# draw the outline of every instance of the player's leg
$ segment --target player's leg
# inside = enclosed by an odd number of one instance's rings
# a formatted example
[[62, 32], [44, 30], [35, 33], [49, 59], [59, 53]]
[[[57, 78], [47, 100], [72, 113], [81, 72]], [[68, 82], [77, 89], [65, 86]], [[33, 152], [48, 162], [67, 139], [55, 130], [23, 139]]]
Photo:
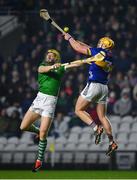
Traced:
[[41, 120], [40, 131], [39, 140], [38, 153], [37, 160], [36, 160], [34, 168], [31, 170], [34, 172], [36, 172], [41, 168], [44, 157], [45, 151], [47, 144], [47, 139], [46, 139], [48, 132], [49, 129], [52, 121], [52, 118], [50, 117], [42, 117]]
[[93, 123], [93, 119], [91, 117], [86, 111], [90, 104], [91, 104], [91, 100], [88, 96], [87, 98], [88, 94], [89, 89], [90, 91], [90, 84], [87, 84], [81, 93], [81, 95], [79, 96], [75, 106], [75, 114], [84, 122], [88, 125], [91, 125]]
[[50, 117], [42, 117], [41, 122], [40, 131], [40, 135], [39, 148], [38, 159], [41, 161], [43, 161], [45, 149], [47, 144], [47, 142], [46, 138], [48, 134], [48, 132], [52, 122], [52, 118]]
[[33, 132], [39, 134], [39, 128], [37, 127], [33, 124], [36, 120], [40, 118], [40, 115], [32, 111], [28, 110], [24, 116], [24, 117], [21, 124], [20, 129], [23, 131], [28, 131]]
[[110, 122], [106, 115], [107, 105], [106, 103], [102, 104], [100, 102], [97, 106], [97, 110], [98, 116], [105, 130], [109, 140], [109, 146], [108, 150], [106, 154], [109, 155], [116, 149], [119, 147], [117, 145], [114, 141], [112, 131], [112, 127]]
[[20, 129], [23, 130], [24, 130], [37, 133], [38, 135], [39, 133], [39, 128], [34, 125], [33, 122], [34, 122], [41, 117], [41, 111], [42, 113], [41, 107], [43, 104], [44, 99], [45, 101], [45, 97], [42, 96], [41, 93], [38, 93], [36, 97], [32, 103], [29, 109], [26, 113], [21, 124]]
[[37, 160], [36, 159], [35, 165], [32, 171], [35, 172], [39, 170], [41, 168], [43, 159], [44, 159], [44, 155], [47, 144], [47, 140], [46, 139], [48, 132], [49, 129], [53, 118], [54, 118], [54, 114], [57, 101], [57, 97], [52, 96], [48, 95], [46, 95], [46, 99], [43, 102], [41, 112], [41, 121], [39, 137], [39, 144]]
[[78, 99], [78, 100], [76, 104], [75, 112], [77, 116], [87, 124], [91, 126], [95, 132], [95, 143], [98, 144], [100, 140], [101, 135], [103, 132], [103, 128], [99, 126], [95, 123], [91, 117], [86, 111], [87, 107], [93, 102], [96, 102], [96, 97], [97, 99], [100, 88], [97, 88], [95, 83], [88, 83], [81, 93], [81, 95]]
[[92, 117], [86, 112], [86, 111], [89, 106], [91, 102], [88, 101], [81, 96], [79, 96], [75, 106], [75, 114], [84, 122], [88, 125], [91, 125], [93, 121]]
[[103, 128], [97, 125], [92, 118], [86, 111], [89, 106], [89, 105], [92, 103], [84, 98], [85, 97], [79, 96], [79, 97], [76, 103], [75, 110], [76, 115], [84, 122], [88, 125], [91, 126], [95, 133], [96, 138], [98, 134], [98, 143], [95, 137], [95, 142], [97, 145], [100, 141], [101, 134], [103, 133]]
[[100, 120], [105, 130], [107, 135], [108, 135], [110, 143], [111, 142], [113, 141], [112, 131], [112, 128], [109, 120], [106, 115], [106, 111], [107, 105], [105, 104], [97, 104], [97, 113]]

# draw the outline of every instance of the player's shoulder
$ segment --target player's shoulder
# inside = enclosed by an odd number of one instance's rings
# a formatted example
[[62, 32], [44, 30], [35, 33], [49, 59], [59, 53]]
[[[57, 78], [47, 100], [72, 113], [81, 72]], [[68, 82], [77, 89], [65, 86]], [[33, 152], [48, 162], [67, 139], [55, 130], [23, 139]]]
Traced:
[[94, 47], [90, 47], [88, 50], [88, 54], [93, 56], [100, 52], [100, 48]]
[[106, 49], [100, 48], [98, 48], [98, 52], [99, 52], [105, 55], [106, 57], [111, 58], [112, 58], [112, 51]]
[[98, 47], [91, 47], [89, 48], [91, 52], [97, 53], [102, 52], [100, 51], [106, 52], [105, 49]]
[[97, 53], [101, 53], [102, 51], [103, 54], [107, 54], [109, 52], [107, 50], [100, 47], [98, 48], [97, 46], [95, 49]]
[[45, 61], [41, 61], [39, 64], [39, 66], [47, 66], [47, 63]]
[[110, 51], [106, 49], [104, 49], [100, 47], [91, 47], [90, 50], [90, 54], [88, 54], [93, 56], [99, 53], [108, 58], [112, 58], [112, 51]]

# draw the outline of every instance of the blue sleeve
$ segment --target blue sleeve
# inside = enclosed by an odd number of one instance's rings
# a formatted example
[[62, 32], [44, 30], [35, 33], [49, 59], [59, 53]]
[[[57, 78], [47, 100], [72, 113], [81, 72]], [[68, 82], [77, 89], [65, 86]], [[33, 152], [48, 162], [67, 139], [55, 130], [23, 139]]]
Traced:
[[93, 56], [100, 52], [102, 50], [99, 48], [92, 48], [94, 47], [90, 48], [91, 55]]

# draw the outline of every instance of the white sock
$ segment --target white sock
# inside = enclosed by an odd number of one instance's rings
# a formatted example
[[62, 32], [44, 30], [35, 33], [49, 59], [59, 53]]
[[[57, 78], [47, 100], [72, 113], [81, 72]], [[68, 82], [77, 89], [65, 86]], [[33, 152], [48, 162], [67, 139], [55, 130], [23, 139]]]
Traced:
[[98, 128], [95, 122], [93, 121], [90, 125], [94, 131], [97, 131], [97, 127]]

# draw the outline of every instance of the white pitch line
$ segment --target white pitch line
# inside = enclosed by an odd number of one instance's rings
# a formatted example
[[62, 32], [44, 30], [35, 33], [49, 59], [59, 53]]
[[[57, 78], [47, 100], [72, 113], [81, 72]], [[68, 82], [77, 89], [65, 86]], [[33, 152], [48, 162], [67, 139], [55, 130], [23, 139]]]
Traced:
[[[32, 179], [34, 178], [30, 179], [11, 179], [13, 178], [9, 179], [1, 179], [0, 177], [0, 180], [12, 180], [10, 179], [15, 180], [45, 180], [43, 179], [50, 180], [90, 180], [90, 178], [84, 179], [75, 179], [77, 178], [73, 179], [63, 179], [59, 178], [61, 179], [55, 179], [57, 178], [53, 179], [49, 179], [45, 178], [41, 179]], [[133, 179], [100, 179], [96, 178], [98, 179], [91, 179], [94, 180], [137, 180], [137, 179], [131, 178]]]

